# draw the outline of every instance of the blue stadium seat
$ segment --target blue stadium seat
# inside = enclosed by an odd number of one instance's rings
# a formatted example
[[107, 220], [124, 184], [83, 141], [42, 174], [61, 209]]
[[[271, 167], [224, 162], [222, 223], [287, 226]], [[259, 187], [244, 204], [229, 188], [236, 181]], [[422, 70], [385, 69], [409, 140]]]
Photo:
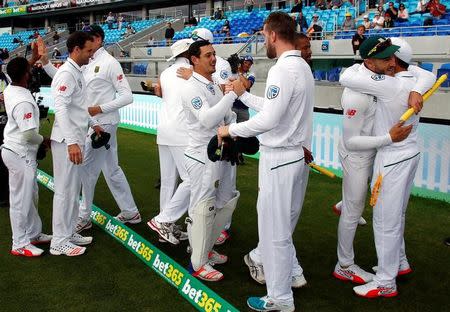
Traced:
[[[450, 78], [450, 67], [448, 68], [442, 68], [441, 66], [441, 68], [437, 70], [437, 76], [439, 77], [444, 74], [447, 74]], [[450, 79], [448, 79], [440, 86], [443, 87], [450, 87]]]
[[421, 63], [419, 66], [423, 69], [424, 69], [431, 72], [433, 71], [433, 63]]

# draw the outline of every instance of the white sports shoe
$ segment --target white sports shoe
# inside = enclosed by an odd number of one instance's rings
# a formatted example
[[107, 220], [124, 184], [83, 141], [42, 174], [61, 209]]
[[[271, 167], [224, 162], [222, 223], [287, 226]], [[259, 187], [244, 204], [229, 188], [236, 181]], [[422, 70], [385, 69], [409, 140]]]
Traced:
[[247, 299], [247, 304], [249, 308], [255, 311], [272, 311], [289, 312], [293, 312], [295, 311], [295, 307], [293, 303], [289, 304], [285, 303], [281, 303], [279, 302], [277, 303], [269, 297], [267, 296], [263, 296], [265, 297], [251, 297]]
[[76, 227], [76, 232], [79, 233], [83, 231], [84, 230], [92, 228], [92, 221], [89, 219], [78, 218], [77, 224]]
[[374, 275], [365, 271], [358, 266], [359, 265], [354, 264], [346, 268], [341, 267], [339, 263], [340, 262], [338, 262], [335, 267], [333, 274], [333, 276], [337, 278], [338, 279], [345, 281], [350, 281], [359, 284], [365, 284], [372, 281], [374, 276]]
[[30, 240], [32, 245], [37, 245], [50, 243], [51, 239], [52, 239], [52, 235], [44, 234], [45, 233], [40, 233], [38, 236]]
[[77, 233], [74, 233], [70, 239], [70, 242], [76, 245], [81, 246], [90, 245], [88, 244], [92, 243], [93, 237], [89, 236], [83, 236]]
[[208, 262], [213, 266], [217, 264], [223, 264], [227, 262], [228, 258], [226, 255], [219, 254], [217, 251], [213, 250], [208, 254]]
[[307, 282], [303, 274], [299, 275], [297, 275], [292, 277], [292, 288], [300, 288], [304, 287], [307, 283]]
[[29, 244], [25, 246], [20, 248], [13, 249], [9, 252], [13, 255], [16, 256], [33, 257], [36, 257], [41, 256], [44, 251], [44, 250], [41, 249], [36, 247], [32, 244]]
[[203, 280], [208, 281], [218, 281], [222, 279], [224, 277], [222, 273], [215, 269], [208, 263], [204, 265], [198, 270], [193, 273], [192, 276], [197, 277]]
[[85, 247], [81, 247], [74, 244], [70, 242], [66, 242], [65, 244], [50, 247], [50, 254], [55, 255], [77, 256], [79, 256], [85, 253], [86, 249]]
[[265, 277], [263, 267], [262, 265], [255, 262], [251, 259], [250, 254], [246, 254], [244, 257], [244, 261], [245, 263], [248, 267], [250, 272], [250, 276], [257, 282], [260, 284], [265, 284]]
[[[397, 276], [401, 276], [406, 275], [413, 272], [412, 271], [412, 270], [408, 262], [409, 261], [404, 261], [400, 263], [398, 274]], [[376, 274], [378, 270], [378, 266], [375, 266], [371, 268]]]
[[123, 213], [125, 212], [121, 212], [116, 216], [114, 218], [122, 223], [124, 223], [137, 224], [141, 222], [141, 217], [139, 212], [129, 214]]
[[188, 236], [187, 232], [182, 230], [182, 226], [177, 224], [173, 223], [173, 228], [172, 226], [174, 236], [180, 241], [183, 241], [188, 240]]
[[174, 245], [178, 245], [180, 241], [176, 238], [174, 232], [173, 227], [173, 223], [160, 223], [155, 219], [157, 218], [152, 218], [151, 220], [147, 222], [148, 227], [159, 234], [159, 238], [170, 243]]
[[395, 284], [392, 286], [383, 286], [379, 285], [374, 281], [373, 281], [366, 284], [354, 287], [353, 289], [355, 293], [359, 296], [367, 298], [388, 297], [393, 297], [397, 295], [398, 294], [397, 289]]

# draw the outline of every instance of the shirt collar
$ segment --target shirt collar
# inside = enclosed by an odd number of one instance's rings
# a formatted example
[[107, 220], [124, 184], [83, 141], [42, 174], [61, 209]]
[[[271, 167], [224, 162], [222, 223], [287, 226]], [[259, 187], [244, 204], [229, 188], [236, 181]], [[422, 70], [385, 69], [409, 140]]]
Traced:
[[278, 59], [279, 60], [289, 57], [293, 56], [297, 57], [301, 57], [301, 51], [297, 50], [288, 50], [290, 51], [286, 51], [282, 53]]
[[193, 78], [194, 78], [202, 83], [207, 84], [209, 84], [214, 83], [203, 76], [199, 74], [194, 71], [193, 74]]
[[76, 70], [79, 70], [77, 71], [82, 72], [82, 68], [72, 59], [69, 56], [67, 60]]
[[93, 60], [97, 58], [99, 56], [105, 51], [107, 51], [103, 48], [105, 47], [101, 47], [93, 54], [92, 58]]

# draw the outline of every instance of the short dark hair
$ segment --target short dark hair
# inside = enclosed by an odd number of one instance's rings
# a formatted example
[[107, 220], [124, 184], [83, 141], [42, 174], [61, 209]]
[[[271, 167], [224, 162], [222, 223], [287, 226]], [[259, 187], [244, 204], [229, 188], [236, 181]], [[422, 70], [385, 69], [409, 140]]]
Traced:
[[6, 66], [7, 73], [13, 83], [20, 83], [20, 82], [23, 78], [28, 71], [29, 73], [29, 68], [30, 66], [26, 58], [22, 57], [17, 57], [8, 62], [7, 67]]
[[399, 66], [406, 70], [407, 68], [408, 70], [409, 64], [397, 57], [396, 56], [396, 61]]
[[73, 52], [74, 48], [78, 46], [81, 49], [83, 49], [85, 45], [86, 41], [93, 41], [92, 35], [86, 32], [80, 31], [74, 31], [68, 38], [66, 43], [68, 50], [69, 54]]
[[105, 35], [104, 31], [101, 26], [97, 25], [93, 24], [95, 25], [90, 25], [90, 30], [88, 31], [92, 36], [101, 37], [102, 41], [104, 41]]
[[190, 46], [188, 50], [189, 55], [189, 59], [191, 62], [191, 56], [195, 56], [195, 57], [199, 58], [201, 53], [201, 47], [206, 46], [212, 44], [207, 40], [200, 40], [193, 42]]
[[285, 12], [278, 11], [276, 12], [272, 12], [267, 18], [264, 23], [269, 31], [273, 31], [283, 40], [293, 44], [295, 40], [296, 27], [295, 23], [291, 17]]
[[309, 41], [309, 37], [303, 33], [301, 33], [295, 32], [294, 36], [294, 40], [297, 41], [305, 39], [308, 39]]

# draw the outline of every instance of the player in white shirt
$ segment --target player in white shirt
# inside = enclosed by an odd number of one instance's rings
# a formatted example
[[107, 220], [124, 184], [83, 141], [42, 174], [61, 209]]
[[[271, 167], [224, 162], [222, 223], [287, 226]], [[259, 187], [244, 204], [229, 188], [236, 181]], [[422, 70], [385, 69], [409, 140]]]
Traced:
[[259, 98], [246, 93], [240, 98], [247, 104], [258, 111], [257, 115], [245, 122], [219, 128], [219, 136], [248, 137], [259, 135], [260, 147], [259, 174], [259, 187], [257, 207], [258, 217], [259, 248], [261, 253], [267, 288], [267, 295], [263, 297], [250, 297], [247, 301], [249, 308], [258, 311], [270, 311], [274, 310], [289, 311], [295, 310], [292, 288], [292, 276], [301, 273], [292, 239], [292, 235], [299, 217], [305, 194], [309, 170], [304, 158], [303, 146], [311, 142], [314, 99], [314, 81], [309, 65], [301, 58], [301, 52], [295, 49], [295, 24], [287, 13], [275, 12], [270, 14], [265, 22], [263, 31], [267, 53], [269, 59], [278, 58], [277, 63], [269, 70], [266, 87], [265, 98]]
[[[217, 55], [216, 56], [216, 60], [215, 71], [212, 75], [213, 81], [220, 86], [222, 90], [224, 90], [225, 84], [229, 83], [229, 79], [235, 79], [239, 76], [232, 74], [231, 67], [228, 61]], [[213, 35], [211, 31], [205, 28], [198, 28], [193, 31], [191, 35], [191, 39], [195, 41], [198, 40], [206, 40], [213, 44], [214, 40]], [[230, 232], [228, 231], [231, 225], [231, 223], [227, 224], [215, 243], [215, 245], [222, 245], [230, 236]], [[177, 72], [179, 76], [189, 80], [192, 74], [192, 69], [180, 68]], [[236, 192], [236, 167], [232, 166], [231, 171], [232, 169], [231, 178], [232, 187]]]
[[[417, 143], [417, 126], [419, 118], [417, 114], [405, 123], [407, 129], [411, 129], [409, 136], [403, 141], [386, 144], [388, 133], [394, 125], [398, 124], [400, 117], [408, 108], [408, 102], [411, 102], [411, 92], [419, 97], [435, 83], [435, 75], [419, 68], [414, 66], [408, 66], [412, 53], [411, 49], [407, 43], [401, 40], [397, 41], [400, 45], [392, 45], [391, 41], [379, 36], [374, 36], [367, 40], [360, 48], [361, 55], [364, 60], [364, 64], [355, 66], [348, 69], [341, 75], [340, 83], [358, 92], [362, 92], [377, 97], [373, 135], [374, 139], [384, 137], [384, 143], [377, 146], [378, 150], [376, 155], [372, 180], [372, 194], [371, 203], [374, 207], [373, 214], [373, 223], [376, 249], [378, 260], [378, 268], [375, 276], [371, 282], [354, 288], [355, 293], [361, 296], [370, 298], [379, 297], [392, 297], [397, 295], [397, 289], [395, 280], [398, 274], [408, 274], [411, 270], [405, 252], [405, 245], [403, 236], [405, 223], [405, 216], [408, 200], [419, 158], [419, 153]], [[399, 60], [394, 57], [394, 52], [403, 60]], [[420, 81], [415, 77], [421, 77]], [[420, 110], [415, 106], [416, 111]]]
[[39, 145], [45, 140], [45, 145], [49, 147], [49, 138], [44, 139], [39, 133], [39, 109], [31, 93], [27, 88], [31, 77], [30, 66], [27, 60], [21, 57], [16, 57], [7, 64], [7, 72], [12, 81], [3, 91], [5, 107], [8, 118], [4, 134], [4, 143], [1, 147], [1, 155], [9, 173], [10, 203], [10, 216], [13, 241], [11, 255], [33, 257], [42, 255], [43, 250], [34, 246], [34, 244], [46, 243], [50, 242], [51, 236], [42, 233], [42, 223], [37, 210], [38, 198], [38, 189], [36, 177], [37, 162], [36, 156]]
[[[142, 220], [134, 200], [127, 180], [123, 171], [118, 163], [117, 130], [120, 120], [119, 109], [132, 103], [133, 99], [131, 89], [121, 67], [119, 62], [103, 48], [104, 32], [100, 26], [92, 25], [89, 32], [94, 37], [94, 53], [89, 63], [82, 68], [83, 76], [86, 82], [86, 88], [89, 112], [96, 124], [100, 125], [104, 131], [110, 133], [109, 148], [102, 147], [97, 149], [92, 148], [91, 140], [92, 128], [88, 133], [85, 144], [82, 180], [82, 191], [83, 199], [80, 206], [79, 217], [77, 224], [77, 232], [93, 227], [90, 217], [92, 209], [95, 188], [100, 172], [103, 172], [106, 181], [121, 211], [115, 218], [121, 222], [135, 224]], [[55, 75], [56, 69], [52, 64], [45, 62], [44, 68], [51, 77]]]
[[[259, 245], [244, 256], [244, 263], [248, 266], [250, 275], [255, 281], [261, 284], [265, 284], [265, 279], [264, 272]], [[295, 33], [295, 49], [301, 52], [301, 56], [310, 67], [311, 65], [311, 59], [312, 53], [311, 49], [310, 38], [305, 35], [301, 33]], [[307, 282], [304, 276], [303, 271], [299, 262], [299, 267], [297, 267], [293, 270], [292, 283], [292, 288], [300, 288], [306, 286]], [[304, 148], [305, 155], [305, 159], [308, 163], [312, 161], [312, 155], [308, 156], [310, 153], [310, 151]], [[303, 146], [307, 145], [309, 149], [312, 142], [308, 142]], [[251, 101], [247, 104], [251, 106]], [[244, 95], [241, 99], [245, 97]]]
[[222, 161], [212, 162], [207, 155], [207, 145], [216, 132], [219, 125], [228, 124], [235, 121], [235, 114], [230, 110], [234, 101], [244, 90], [242, 85], [238, 84], [237, 90], [224, 95], [218, 84], [213, 81], [212, 75], [215, 70], [216, 61], [214, 48], [207, 40], [198, 40], [189, 47], [190, 60], [193, 65], [194, 71], [193, 75], [184, 86], [182, 101], [187, 123], [189, 138], [189, 144], [185, 152], [185, 165], [190, 179], [191, 189], [189, 216], [186, 221], [188, 228], [189, 239], [192, 250], [191, 261], [193, 276], [209, 281], [217, 281], [223, 278], [223, 274], [214, 268], [211, 264], [221, 264], [227, 262], [227, 257], [219, 254], [212, 249], [215, 242], [226, 224], [230, 221], [239, 197], [239, 192], [234, 192], [231, 183], [231, 163]]
[[[187, 234], [181, 231], [175, 223], [180, 218], [185, 214], [189, 206], [190, 190], [189, 176], [184, 165], [184, 152], [187, 146], [189, 139], [185, 115], [182, 104], [182, 92], [186, 83], [184, 79], [177, 77], [177, 70], [180, 68], [190, 68], [190, 64], [188, 58], [188, 49], [193, 40], [189, 39], [184, 39], [176, 42], [171, 46], [172, 56], [169, 61], [175, 59], [175, 63], [161, 73], [160, 79], [160, 83], [162, 94], [162, 107], [159, 114], [159, 119], [157, 135], [157, 141], [159, 153], [161, 182], [160, 193], [160, 213], [146, 223], [152, 230], [156, 231], [161, 239], [176, 245], [181, 240], [187, 240]], [[181, 177], [182, 181], [177, 187], [178, 177]]]
[[67, 46], [69, 53], [69, 58], [58, 70], [52, 81], [51, 87], [55, 105], [55, 118], [51, 135], [51, 145], [53, 160], [53, 169], [55, 188], [53, 202], [53, 237], [51, 242], [50, 253], [56, 255], [78, 256], [83, 254], [86, 248], [80, 246], [90, 244], [93, 237], [84, 237], [76, 233], [76, 228], [79, 206], [79, 196], [80, 192], [84, 145], [89, 125], [93, 126], [98, 132], [102, 130], [90, 120], [88, 112], [88, 102], [85, 81], [83, 77], [81, 66], [87, 64], [93, 53], [94, 45], [92, 37], [84, 32], [73, 32], [67, 40]]

